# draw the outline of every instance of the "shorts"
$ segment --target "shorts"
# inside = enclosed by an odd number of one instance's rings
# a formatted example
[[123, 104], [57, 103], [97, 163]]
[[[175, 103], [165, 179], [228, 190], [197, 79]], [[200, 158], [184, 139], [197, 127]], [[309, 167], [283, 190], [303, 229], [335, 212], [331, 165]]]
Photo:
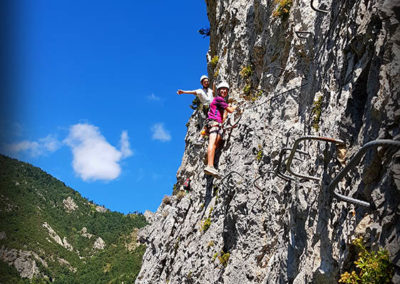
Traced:
[[217, 134], [221, 136], [223, 135], [223, 133], [222, 124], [216, 121], [212, 120], [208, 123], [209, 130], [209, 134]]

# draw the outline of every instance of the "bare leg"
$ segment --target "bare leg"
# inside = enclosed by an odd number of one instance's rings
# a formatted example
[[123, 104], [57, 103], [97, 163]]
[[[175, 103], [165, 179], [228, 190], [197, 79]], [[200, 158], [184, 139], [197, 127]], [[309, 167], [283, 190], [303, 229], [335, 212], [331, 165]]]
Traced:
[[[222, 138], [222, 136], [218, 134], [216, 139], [215, 144], [216, 145], [215, 150], [218, 149], [218, 148], [220, 145]], [[214, 155], [215, 157], [215, 152]]]
[[218, 135], [215, 133], [211, 133], [209, 136], [208, 153], [207, 152], [208, 158], [208, 166], [209, 166], [213, 167], [214, 163], [214, 159], [216, 147], [216, 142], [219, 135]]

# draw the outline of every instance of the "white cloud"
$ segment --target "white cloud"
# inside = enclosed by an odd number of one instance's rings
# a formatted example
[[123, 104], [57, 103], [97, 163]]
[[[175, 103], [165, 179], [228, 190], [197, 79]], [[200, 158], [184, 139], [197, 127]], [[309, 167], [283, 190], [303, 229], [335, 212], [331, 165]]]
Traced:
[[152, 93], [151, 95], [147, 97], [148, 100], [153, 101], [160, 101], [161, 99], [161, 98]]
[[61, 147], [61, 143], [54, 137], [50, 135], [47, 136], [47, 137], [40, 139], [39, 140], [40, 144], [49, 152], [54, 152], [60, 148]]
[[133, 153], [131, 149], [130, 148], [129, 137], [127, 131], [123, 131], [121, 135], [120, 141], [122, 157], [125, 158], [133, 155]]
[[133, 154], [129, 147], [128, 135], [126, 131], [123, 131], [121, 135], [121, 149], [120, 151], [107, 142], [105, 138], [99, 131], [98, 127], [88, 124], [77, 124], [70, 127], [70, 131], [68, 136], [64, 141], [67, 145], [71, 147], [73, 155], [73, 161], [72, 163], [74, 171], [85, 181], [104, 180], [112, 180], [117, 178], [121, 173], [121, 168], [119, 164], [120, 160]]
[[158, 141], [166, 142], [171, 140], [171, 136], [169, 132], [165, 129], [162, 123], [157, 123], [153, 125], [151, 129], [152, 133], [152, 139], [155, 140], [160, 140]]
[[26, 140], [19, 142], [7, 144], [2, 145], [1, 150], [6, 154], [11, 156], [15, 156], [21, 153], [28, 153], [32, 157], [36, 157], [57, 151], [61, 147], [61, 143], [52, 135], [45, 136], [47, 137], [42, 138], [37, 141], [32, 141]]

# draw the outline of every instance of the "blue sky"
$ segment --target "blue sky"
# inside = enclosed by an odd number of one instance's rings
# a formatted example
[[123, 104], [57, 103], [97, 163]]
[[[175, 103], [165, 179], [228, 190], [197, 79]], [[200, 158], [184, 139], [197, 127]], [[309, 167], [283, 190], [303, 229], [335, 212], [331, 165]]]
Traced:
[[208, 27], [205, 1], [159, 1], [100, 1], [42, 0], [28, 1], [16, 0], [9, 13], [12, 40], [6, 51], [7, 65], [7, 93], [5, 102], [8, 110], [1, 117], [1, 152], [39, 167], [79, 192], [85, 197], [110, 209], [126, 213], [135, 211], [156, 210], [164, 195], [172, 194], [172, 189], [184, 150], [185, 125], [192, 112], [189, 107], [194, 97], [190, 95], [176, 95], [177, 89], [195, 89], [200, 87], [199, 79], [202, 74], [206, 74], [206, 55], [210, 41], [198, 33], [199, 28]]

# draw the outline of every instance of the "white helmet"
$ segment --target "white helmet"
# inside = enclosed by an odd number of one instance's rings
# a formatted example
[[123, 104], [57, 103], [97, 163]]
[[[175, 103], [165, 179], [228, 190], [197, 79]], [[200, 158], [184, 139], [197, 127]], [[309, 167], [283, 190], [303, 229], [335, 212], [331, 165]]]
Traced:
[[200, 82], [201, 84], [204, 79], [208, 79], [208, 76], [204, 75], [202, 75], [200, 79]]
[[224, 82], [219, 83], [217, 87], [217, 91], [218, 90], [221, 88], [227, 88], [229, 91], [229, 84], [227, 82], [223, 81]]

